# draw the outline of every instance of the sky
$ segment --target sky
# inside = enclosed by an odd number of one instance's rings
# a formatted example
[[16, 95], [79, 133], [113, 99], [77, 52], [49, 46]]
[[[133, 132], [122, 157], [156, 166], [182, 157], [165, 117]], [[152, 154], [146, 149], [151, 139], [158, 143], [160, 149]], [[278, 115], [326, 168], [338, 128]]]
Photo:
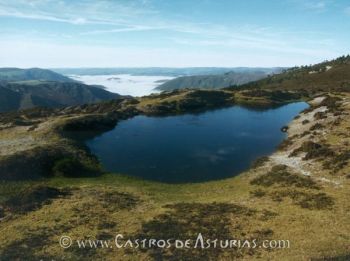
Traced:
[[69, 67], [234, 67], [242, 66], [264, 67], [306, 65], [320, 62], [350, 53], [350, 0], [182, 0], [25, 0], [0, 0], [0, 67], [41, 67], [46, 68]]

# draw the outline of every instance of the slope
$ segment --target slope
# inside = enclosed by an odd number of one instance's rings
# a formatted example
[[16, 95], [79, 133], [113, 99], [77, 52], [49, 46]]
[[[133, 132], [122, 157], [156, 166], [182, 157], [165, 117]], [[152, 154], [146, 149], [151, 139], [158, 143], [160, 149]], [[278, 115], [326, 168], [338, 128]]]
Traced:
[[46, 69], [34, 68], [27, 69], [13, 68], [0, 68], [0, 81], [14, 82], [17, 81], [26, 81], [41, 80], [50, 81], [69, 82], [73, 82], [75, 81], [71, 79], [55, 72]]
[[229, 72], [224, 74], [216, 75], [205, 75], [185, 76], [176, 78], [172, 80], [166, 82], [162, 84], [156, 88], [158, 90], [167, 91], [171, 90], [188, 88], [201, 89], [217, 89], [227, 87], [233, 85], [239, 85], [267, 77], [268, 73], [261, 71], [248, 71], [246, 72]]
[[75, 82], [44, 82], [34, 85], [11, 83], [4, 83], [0, 84], [0, 112], [4, 112], [13, 110], [24, 109], [40, 106], [45, 107], [59, 107], [76, 105], [88, 103], [93, 103], [123, 97], [121, 96], [104, 90], [100, 88]]
[[[331, 61], [327, 61], [315, 65], [309, 66], [296, 67], [289, 69], [282, 73], [269, 76], [264, 79], [242, 85], [240, 88], [245, 89], [255, 88], [266, 89], [291, 90], [299, 91], [304, 90], [313, 92], [324, 91], [350, 91], [350, 57], [348, 54], [347, 56], [343, 56]], [[238, 86], [233, 86], [230, 88], [235, 88]]]

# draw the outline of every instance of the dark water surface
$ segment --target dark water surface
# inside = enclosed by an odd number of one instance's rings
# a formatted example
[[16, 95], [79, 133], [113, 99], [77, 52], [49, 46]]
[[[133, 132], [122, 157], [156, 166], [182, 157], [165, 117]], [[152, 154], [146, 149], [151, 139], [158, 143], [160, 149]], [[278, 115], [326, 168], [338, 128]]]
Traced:
[[194, 115], [190, 114], [178, 116], [162, 117], [153, 117], [139, 116], [118, 123], [114, 129], [87, 141], [88, 146], [94, 154], [98, 156], [106, 170], [139, 177], [146, 179], [170, 183], [196, 182], [221, 179], [234, 176], [247, 169], [254, 160], [258, 157], [271, 154], [279, 143], [285, 138], [285, 134], [280, 131], [281, 127], [287, 124], [302, 110], [309, 106], [303, 102], [298, 102], [271, 109], [257, 111], [236, 106]]

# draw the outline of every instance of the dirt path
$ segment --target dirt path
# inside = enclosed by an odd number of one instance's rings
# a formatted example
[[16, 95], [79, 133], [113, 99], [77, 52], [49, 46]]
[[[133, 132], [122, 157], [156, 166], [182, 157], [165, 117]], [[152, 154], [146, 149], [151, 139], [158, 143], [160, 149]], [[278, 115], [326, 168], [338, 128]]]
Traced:
[[[319, 142], [321, 140], [326, 138], [327, 134], [331, 131], [331, 127], [320, 130], [318, 130], [317, 135], [309, 134], [311, 135], [299, 136], [307, 131], [311, 133], [310, 128], [316, 123], [327, 125], [331, 126], [332, 122], [330, 121], [335, 118], [331, 115], [324, 119], [315, 119], [315, 114], [321, 112], [328, 114], [326, 106], [322, 106], [305, 113], [300, 113], [298, 117], [291, 122], [288, 127], [288, 138], [292, 140], [292, 144], [282, 150], [276, 152], [269, 157], [269, 164], [270, 166], [282, 164], [287, 166], [296, 172], [306, 176], [312, 176], [314, 179], [322, 182], [331, 183], [337, 186], [341, 185], [341, 181], [337, 178], [333, 178], [328, 176], [321, 176], [326, 173], [318, 162], [314, 160], [302, 160], [306, 153], [302, 153], [296, 156], [289, 156], [293, 151], [301, 146], [304, 142], [309, 141]], [[321, 103], [326, 97], [318, 97], [309, 102], [313, 107]], [[294, 139], [293, 137], [298, 137]]]

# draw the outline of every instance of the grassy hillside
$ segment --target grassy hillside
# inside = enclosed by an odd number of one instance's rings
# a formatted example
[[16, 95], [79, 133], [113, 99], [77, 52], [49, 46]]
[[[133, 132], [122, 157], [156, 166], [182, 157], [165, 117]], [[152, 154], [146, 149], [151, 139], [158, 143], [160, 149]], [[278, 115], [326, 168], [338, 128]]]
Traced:
[[[350, 91], [350, 55], [346, 56], [343, 56], [331, 61], [327, 61], [322, 63], [310, 66], [306, 66], [291, 68], [280, 74], [273, 75], [261, 80], [245, 84], [239, 87], [243, 89], [247, 88], [274, 89], [283, 90], [305, 90], [313, 92], [322, 91]], [[236, 86], [231, 87], [235, 88]]]
[[34, 84], [4, 83], [0, 85], [0, 92], [1, 94], [0, 99], [4, 100], [0, 104], [0, 112], [4, 112], [13, 110], [24, 109], [40, 106], [43, 107], [59, 107], [76, 105], [88, 103], [92, 103], [114, 99], [121, 97], [120, 95], [108, 92], [100, 88], [75, 82], [37, 82]]
[[[7, 260], [169, 260], [283, 260], [300, 261], [349, 260], [350, 230], [349, 214], [350, 206], [350, 116], [350, 95], [348, 87], [341, 84], [348, 81], [349, 57], [343, 57], [333, 61], [310, 67], [295, 68], [276, 76], [238, 88], [228, 88], [224, 90], [178, 90], [139, 98], [121, 99], [57, 109], [38, 108], [0, 115], [0, 231], [0, 259]], [[106, 173], [96, 158], [79, 141], [84, 130], [87, 135], [96, 135], [112, 128], [120, 121], [139, 115], [159, 116], [193, 112], [225, 106], [239, 105], [252, 106], [271, 106], [304, 99], [308, 101], [310, 107], [299, 114], [285, 129], [288, 137], [273, 154], [256, 161], [249, 170], [238, 176], [222, 180], [192, 184], [165, 184], [128, 177], [120, 173]], [[200, 232], [205, 239], [234, 240], [256, 240], [258, 247], [208, 248], [159, 248], [155, 247], [137, 248], [117, 248], [114, 243], [115, 235], [121, 233], [126, 239], [166, 239], [195, 240]], [[110, 247], [95, 247], [79, 248], [76, 240], [107, 240]], [[62, 235], [71, 237], [73, 244], [65, 249], [60, 246], [59, 242]], [[272, 242], [275, 248], [259, 247], [265, 239]], [[287, 240], [290, 247], [285, 246]]]
[[55, 72], [49, 70], [37, 68], [26, 69], [14, 68], [0, 68], [0, 81], [14, 82], [15, 81], [24, 81], [39, 80], [48, 81], [69, 82], [73, 82], [75, 81], [71, 79]]
[[[0, 219], [1, 239], [0, 254], [4, 260], [68, 259], [73, 260], [271, 260], [347, 260], [349, 256], [349, 220], [347, 212], [349, 208], [349, 146], [350, 138], [346, 130], [350, 127], [349, 112], [350, 96], [346, 94], [320, 96], [310, 101], [311, 108], [302, 113], [289, 125], [288, 132], [289, 139], [284, 142], [278, 151], [269, 157], [259, 161], [248, 171], [234, 178], [203, 183], [174, 185], [151, 182], [116, 174], [96, 175], [100, 170], [97, 162], [62, 134], [62, 130], [91, 130], [99, 127], [113, 117], [118, 120], [135, 115], [135, 107], [148, 113], [149, 106], [155, 107], [165, 101], [180, 104], [183, 99], [211, 99], [211, 91], [190, 92], [184, 91], [144, 98], [110, 102], [57, 110], [29, 110], [13, 115], [13, 121], [7, 123], [5, 118], [1, 118], [0, 149], [1, 169], [7, 176], [24, 167], [23, 175], [43, 173], [38, 170], [44, 167], [51, 171], [51, 178], [32, 180], [20, 180], [0, 183]], [[112, 246], [117, 233], [123, 234], [126, 239], [162, 239], [175, 238], [195, 240], [199, 232], [206, 239], [255, 239], [259, 245], [265, 240], [289, 240], [291, 247], [263, 248], [227, 248], [190, 249], [126, 248], [78, 248], [76, 241], [81, 239], [108, 240]], [[62, 235], [70, 236], [74, 242], [71, 247], [64, 249], [58, 243]], [[96, 176], [81, 178], [69, 176], [94, 171]], [[218, 95], [219, 91], [215, 91], [213, 98], [227, 100], [226, 95]], [[22, 229], [29, 226], [30, 230]]]
[[248, 71], [246, 72], [231, 72], [223, 74], [215, 75], [207, 75], [185, 76], [176, 78], [172, 80], [166, 82], [162, 84], [156, 88], [157, 90], [168, 91], [178, 89], [190, 88], [197, 89], [218, 89], [226, 87], [233, 85], [241, 85], [245, 83], [258, 80], [267, 77], [267, 73], [263, 71]]
[[0, 112], [16, 110], [20, 107], [21, 98], [21, 94], [15, 91], [11, 90], [7, 88], [2, 87], [0, 83]]

